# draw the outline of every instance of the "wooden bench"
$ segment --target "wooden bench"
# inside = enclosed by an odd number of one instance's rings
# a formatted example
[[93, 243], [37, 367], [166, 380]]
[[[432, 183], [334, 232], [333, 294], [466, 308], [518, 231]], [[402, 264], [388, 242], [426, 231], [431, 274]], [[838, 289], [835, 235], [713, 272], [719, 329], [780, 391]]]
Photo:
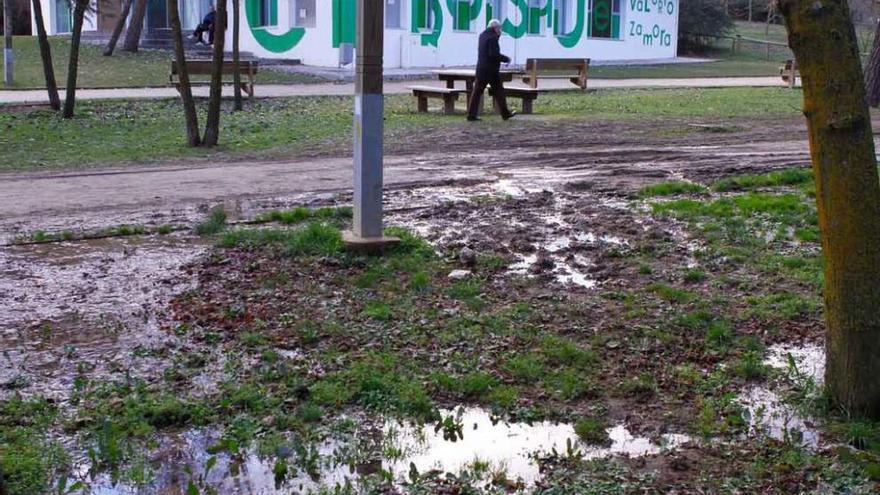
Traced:
[[[250, 60], [245, 61], [243, 60], [239, 62], [239, 74], [245, 78], [241, 83], [241, 89], [246, 92], [251, 100], [254, 98], [254, 90], [256, 75], [258, 71], [258, 61]], [[198, 75], [212, 75], [213, 60], [186, 60], [187, 71], [189, 76]], [[175, 59], [171, 64], [171, 73], [169, 77], [170, 84], [174, 85], [179, 93], [180, 89], [178, 63]], [[233, 61], [227, 60], [223, 60], [222, 72], [223, 76], [234, 75], [235, 70]]]
[[412, 86], [408, 88], [411, 89], [418, 102], [418, 112], [423, 113], [428, 112], [428, 98], [442, 99], [444, 102], [444, 113], [448, 115], [454, 114], [455, 108], [455, 103], [458, 99], [459, 95], [468, 91], [461, 89], [426, 86]]
[[[533, 114], [533, 103], [537, 98], [539, 94], [547, 91], [533, 88], [513, 87], [507, 86], [505, 90], [506, 97], [520, 99], [522, 100], [522, 114]], [[494, 97], [494, 90], [489, 86], [489, 95]], [[496, 111], [498, 110], [496, 106]]]
[[780, 74], [783, 82], [787, 83], [789, 88], [794, 88], [796, 80], [800, 75], [796, 60], [790, 59], [785, 61], [785, 63], [780, 69]]
[[[568, 59], [528, 58], [526, 64], [525, 75], [522, 81], [534, 89], [538, 88], [538, 78], [553, 79], [568, 79], [583, 90], [587, 90], [587, 74], [590, 62], [590, 59]], [[560, 75], [558, 71], [571, 71], [570, 73]], [[547, 71], [553, 71], [549, 74], [546, 74]]]

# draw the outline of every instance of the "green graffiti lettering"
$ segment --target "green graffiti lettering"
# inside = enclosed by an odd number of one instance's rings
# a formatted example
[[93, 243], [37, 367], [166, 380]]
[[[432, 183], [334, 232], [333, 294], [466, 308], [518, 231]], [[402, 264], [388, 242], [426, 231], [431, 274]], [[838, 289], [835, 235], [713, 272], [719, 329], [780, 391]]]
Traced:
[[520, 21], [519, 25], [514, 25], [509, 18], [505, 19], [502, 24], [502, 28], [503, 32], [516, 39], [520, 38], [525, 35], [528, 25], [528, 21], [529, 7], [526, 0], [512, 0], [514, 5], [520, 10]]
[[355, 44], [356, 40], [356, 17], [357, 13], [355, 0], [333, 0], [332, 7], [333, 30], [332, 31], [332, 47], [337, 48], [343, 43]]
[[269, 51], [275, 53], [282, 53], [292, 49], [301, 41], [305, 34], [305, 28], [293, 28], [282, 34], [273, 34], [266, 29], [258, 26], [260, 22], [259, 16], [260, 0], [245, 0], [245, 11], [247, 20], [251, 34], [260, 46]]
[[586, 0], [578, 0], [577, 9], [577, 17], [576, 24], [572, 32], [561, 34], [556, 38], [562, 46], [566, 48], [572, 48], [578, 44], [582, 37], [585, 26], [585, 18]]
[[[439, 0], [429, 0], [434, 23], [430, 33], [423, 33], [420, 38], [422, 46], [430, 46], [438, 47], [439, 43], [439, 39], [443, 30], [443, 11]], [[411, 31], [419, 34], [428, 23], [428, 14], [426, 10], [428, 7], [423, 0], [413, 0], [412, 5], [412, 27]]]

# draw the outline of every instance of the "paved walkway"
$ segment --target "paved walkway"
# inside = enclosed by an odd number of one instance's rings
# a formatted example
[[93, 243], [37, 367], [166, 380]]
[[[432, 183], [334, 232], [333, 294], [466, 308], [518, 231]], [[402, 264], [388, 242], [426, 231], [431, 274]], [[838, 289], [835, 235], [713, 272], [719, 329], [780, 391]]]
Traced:
[[[783, 87], [780, 77], [727, 77], [721, 78], [634, 79], [592, 79], [589, 83], [591, 89], [649, 88], [704, 88], [727, 87]], [[337, 95], [350, 95], [354, 93], [354, 83], [322, 83], [320, 84], [288, 85], [257, 85], [256, 92], [258, 97], [275, 97]], [[177, 96], [176, 90], [170, 87], [152, 88], [82, 89], [77, 91], [78, 99], [86, 100], [103, 99], [151, 99], [172, 98]], [[7, 103], [19, 104], [48, 102], [46, 92], [42, 90], [5, 91], [0, 91], [0, 104]], [[385, 94], [404, 94], [409, 92], [408, 87], [414, 85], [441, 85], [436, 79], [422, 81], [407, 81], [385, 82]], [[548, 80], [540, 85], [542, 89], [554, 90], [573, 89], [572, 85], [563, 80]], [[193, 91], [196, 96], [208, 96], [208, 86], [196, 86]], [[231, 94], [232, 87], [224, 87], [224, 94]], [[65, 97], [62, 90], [61, 97]]]

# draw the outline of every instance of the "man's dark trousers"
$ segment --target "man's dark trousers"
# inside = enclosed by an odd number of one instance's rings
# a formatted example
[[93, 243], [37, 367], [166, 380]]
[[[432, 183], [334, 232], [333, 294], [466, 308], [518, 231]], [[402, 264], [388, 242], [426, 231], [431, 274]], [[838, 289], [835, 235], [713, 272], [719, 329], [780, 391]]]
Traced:
[[468, 116], [475, 119], [479, 113], [479, 107], [481, 103], [484, 92], [487, 86], [491, 86], [493, 90], [493, 95], [496, 107], [500, 110], [502, 117], [507, 118], [511, 115], [507, 105], [506, 96], [501, 76], [487, 80], [482, 80], [478, 78], [475, 82], [468, 106]]

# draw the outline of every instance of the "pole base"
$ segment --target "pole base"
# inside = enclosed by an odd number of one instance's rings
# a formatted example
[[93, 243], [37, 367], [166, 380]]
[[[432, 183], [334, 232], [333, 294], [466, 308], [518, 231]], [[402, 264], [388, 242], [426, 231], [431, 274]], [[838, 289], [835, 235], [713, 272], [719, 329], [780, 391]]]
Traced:
[[369, 253], [381, 253], [386, 249], [400, 244], [401, 238], [389, 236], [373, 237], [361, 237], [350, 231], [344, 231], [342, 234], [344, 243], [349, 251]]

